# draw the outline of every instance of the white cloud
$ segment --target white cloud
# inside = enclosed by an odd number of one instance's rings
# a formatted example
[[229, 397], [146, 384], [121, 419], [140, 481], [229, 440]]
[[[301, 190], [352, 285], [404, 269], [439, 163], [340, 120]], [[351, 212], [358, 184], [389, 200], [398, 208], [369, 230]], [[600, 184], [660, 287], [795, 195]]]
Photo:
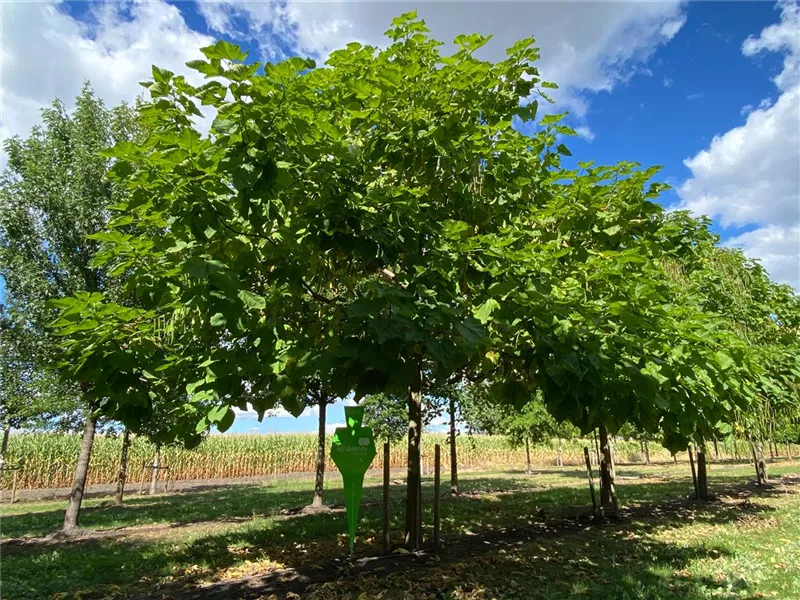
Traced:
[[794, 1], [780, 0], [777, 5], [781, 10], [781, 18], [780, 22], [764, 28], [758, 37], [751, 36], [746, 39], [742, 46], [742, 51], [745, 56], [753, 56], [762, 52], [786, 52], [782, 71], [773, 80], [779, 89], [786, 90], [800, 83], [800, 6]]
[[664, 77], [663, 79], [663, 83], [664, 87], [671, 87], [673, 83], [673, 79], [669, 77]]
[[66, 7], [54, 2], [4, 2], [0, 51], [2, 67], [2, 113], [0, 128], [3, 137], [16, 134], [26, 134], [39, 119], [39, 109], [58, 97], [70, 107], [84, 80], [89, 79], [97, 94], [109, 107], [123, 101], [132, 101], [144, 90], [137, 83], [150, 78], [152, 64], [183, 74], [193, 83], [202, 82], [202, 76], [186, 69], [184, 62], [202, 57], [197, 48], [212, 43], [214, 39], [188, 28], [178, 7], [163, 2], [89, 4], [87, 17], [78, 20], [69, 15]]
[[748, 255], [758, 257], [763, 265], [775, 280], [792, 285], [795, 289], [800, 290], [800, 225], [788, 226], [768, 225], [726, 240], [725, 245], [740, 248]]
[[696, 93], [691, 93], [687, 95], [686, 94], [686, 99], [690, 101], [701, 99], [703, 98], [704, 94], [703, 92], [700, 92]]
[[688, 209], [698, 214], [706, 214], [719, 221], [723, 227], [757, 225], [757, 229], [730, 239], [727, 243], [741, 248], [750, 256], [760, 259], [774, 279], [792, 284], [800, 290], [797, 273], [800, 262], [800, 78], [797, 73], [800, 62], [800, 9], [796, 3], [781, 2], [777, 5], [781, 10], [780, 22], [764, 29], [759, 36], [751, 36], [743, 43], [742, 51], [747, 57], [766, 51], [786, 53], [783, 70], [773, 79], [781, 95], [773, 102], [771, 98], [764, 98], [757, 108], [744, 106], [745, 123], [721, 135], [715, 136], [708, 147], [683, 162], [692, 171], [692, 177], [679, 186], [680, 208]]
[[484, 58], [495, 60], [503, 58], [505, 49], [519, 39], [534, 36], [541, 51], [540, 71], [544, 79], [558, 83], [561, 89], [551, 93], [559, 110], [568, 109], [583, 118], [588, 110], [588, 93], [610, 90], [644, 68], [643, 64], [659, 46], [669, 41], [685, 23], [682, 4], [678, 1], [625, 3], [463, 2], [433, 2], [411, 3], [403, 1], [369, 2], [356, 0], [348, 2], [311, 2], [290, 0], [279, 5], [263, 2], [231, 2], [199, 5], [210, 27], [220, 32], [235, 34], [241, 21], [246, 21], [252, 36], [259, 40], [265, 57], [280, 56], [284, 47], [322, 59], [333, 50], [352, 41], [381, 46], [387, 42], [383, 34], [396, 15], [416, 9], [437, 39], [450, 43], [458, 34], [477, 32], [494, 35], [493, 40], [480, 52]]
[[591, 142], [595, 138], [595, 134], [593, 132], [589, 127], [585, 126], [580, 126], [575, 128], [576, 133], [581, 137]]

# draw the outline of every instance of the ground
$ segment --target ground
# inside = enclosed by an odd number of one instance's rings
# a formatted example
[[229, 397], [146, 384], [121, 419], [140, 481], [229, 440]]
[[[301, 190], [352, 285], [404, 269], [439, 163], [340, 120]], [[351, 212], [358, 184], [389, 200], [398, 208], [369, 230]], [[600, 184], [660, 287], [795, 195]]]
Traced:
[[[120, 509], [99, 498], [87, 500], [81, 523], [86, 532], [68, 541], [52, 536], [62, 520], [64, 502], [22, 503], [2, 506], [2, 597], [6, 599], [151, 598], [167, 600], [255, 598], [370, 599], [432, 598], [447, 599], [662, 599], [800, 599], [800, 464], [782, 461], [770, 465], [773, 486], [762, 489], [754, 485], [750, 464], [711, 464], [710, 474], [714, 502], [694, 502], [688, 465], [621, 466], [617, 485], [624, 516], [619, 522], [592, 523], [586, 473], [578, 467], [545, 469], [529, 475], [518, 472], [470, 472], [462, 478], [463, 495], [442, 497], [442, 551], [381, 557], [381, 489], [376, 479], [366, 481], [355, 556], [348, 557], [340, 477], [330, 473], [325, 501], [335, 509], [317, 514], [293, 513], [309, 501], [312, 482], [300, 479], [167, 495], [130, 497]], [[391, 490], [393, 542], [400, 543], [404, 488], [397, 481]], [[432, 506], [432, 482], [426, 479], [424, 504]], [[433, 517], [428, 511], [423, 520], [430, 526]]]

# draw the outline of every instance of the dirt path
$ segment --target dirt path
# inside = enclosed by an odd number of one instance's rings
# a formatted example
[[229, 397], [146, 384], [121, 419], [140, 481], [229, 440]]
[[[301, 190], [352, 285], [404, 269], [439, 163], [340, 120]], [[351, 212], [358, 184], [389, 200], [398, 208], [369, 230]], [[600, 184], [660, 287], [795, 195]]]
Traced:
[[[273, 475], [267, 475], [248, 477], [170, 481], [166, 493], [180, 493], [222, 489], [228, 487], [267, 484], [279, 481], [304, 480], [313, 480], [314, 472], [296, 472]], [[56, 488], [21, 490], [17, 490], [17, 501], [22, 502], [29, 502], [59, 500], [68, 500], [72, 488]], [[108, 497], [114, 494], [116, 490], [116, 484], [87, 485], [84, 497], [89, 498]], [[149, 489], [149, 482], [142, 487], [140, 482], [125, 484], [125, 496], [138, 496], [141, 490], [146, 494]], [[367, 478], [382, 478], [382, 469], [373, 469], [367, 472]], [[0, 503], [8, 502], [12, 496], [10, 490], [3, 490], [0, 494]], [[396, 478], [404, 476], [406, 469], [398, 468], [391, 471], [392, 477]], [[158, 493], [165, 493], [166, 481], [158, 481]], [[472, 470], [464, 468], [464, 472]]]

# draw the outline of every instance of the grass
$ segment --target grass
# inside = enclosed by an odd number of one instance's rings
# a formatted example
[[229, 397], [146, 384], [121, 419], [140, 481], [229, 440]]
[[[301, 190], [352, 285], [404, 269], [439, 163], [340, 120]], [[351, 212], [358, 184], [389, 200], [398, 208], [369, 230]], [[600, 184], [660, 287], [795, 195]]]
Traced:
[[[569, 507], [586, 507], [589, 497], [584, 474], [579, 468], [543, 469], [534, 474], [492, 471], [462, 475], [462, 496], [442, 499], [444, 554], [410, 565], [387, 562], [377, 570], [335, 571], [346, 563], [345, 515], [337, 512], [285, 518], [279, 510], [308, 503], [310, 481], [284, 480], [273, 486], [245, 486], [193, 493], [130, 498], [121, 509], [90, 500], [82, 517], [83, 527], [106, 532], [98, 537], [57, 543], [32, 540], [27, 544], [4, 545], [2, 556], [2, 597], [7, 599], [118, 598], [139, 594], [179, 598], [197, 584], [266, 573], [287, 567], [307, 581], [266, 591], [262, 597], [290, 597], [288, 589], [312, 598], [363, 598], [520, 599], [669, 599], [800, 598], [800, 494], [741, 488], [752, 475], [750, 465], [711, 465], [712, 490], [724, 500], [706, 504], [685, 501], [692, 489], [687, 464], [618, 468], [618, 493], [628, 515], [622, 523], [599, 526], [577, 521]], [[45, 535], [56, 530], [62, 518], [63, 502], [2, 506], [2, 538]], [[380, 554], [381, 491], [376, 480], [366, 481], [356, 555]], [[397, 543], [402, 529], [403, 486], [392, 487], [392, 528]], [[340, 477], [331, 473], [325, 500], [333, 505], [343, 501]], [[800, 471], [799, 464], [777, 463], [769, 469], [772, 476]], [[426, 507], [431, 507], [432, 488], [428, 479], [424, 491]], [[241, 590], [217, 597], [251, 597]], [[399, 590], [415, 590], [405, 597]], [[429, 511], [423, 522], [432, 523]]]

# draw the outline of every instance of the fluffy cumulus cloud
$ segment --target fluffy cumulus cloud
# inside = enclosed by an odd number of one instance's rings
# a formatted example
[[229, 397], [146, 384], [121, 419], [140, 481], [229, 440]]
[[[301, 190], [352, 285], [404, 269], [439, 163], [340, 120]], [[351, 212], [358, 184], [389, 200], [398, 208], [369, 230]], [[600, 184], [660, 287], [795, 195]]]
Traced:
[[560, 109], [568, 109], [580, 117], [586, 115], [589, 93], [611, 90], [639, 71], [658, 47], [674, 37], [686, 21], [681, 2], [597, 3], [485, 2], [425, 2], [385, 1], [313, 2], [289, 0], [281, 3], [255, 2], [218, 2], [197, 4], [210, 29], [236, 37], [246, 35], [258, 42], [264, 59], [279, 58], [288, 52], [300, 52], [322, 60], [333, 50], [353, 41], [374, 45], [385, 45], [383, 33], [396, 15], [416, 9], [437, 39], [450, 43], [458, 34], [476, 32], [494, 35], [493, 40], [482, 50], [483, 58], [496, 60], [503, 57], [505, 49], [520, 39], [534, 36], [541, 51], [540, 70], [544, 79], [558, 83], [561, 89], [553, 93]]
[[186, 61], [202, 57], [197, 48], [213, 43], [213, 39], [188, 27], [180, 11], [176, 6], [160, 2], [90, 4], [80, 19], [72, 17], [65, 6], [56, 2], [13, 2], [3, 4], [2, 39], [0, 48], [2, 108], [0, 131], [3, 137], [16, 134], [25, 134], [38, 122], [40, 109], [59, 96], [69, 107], [85, 79], [89, 80], [99, 96], [109, 105], [132, 100], [143, 91], [138, 82], [149, 78], [152, 64], [187, 74], [194, 84], [202, 80], [183, 66]]
[[693, 174], [679, 189], [680, 207], [711, 216], [723, 226], [751, 227], [755, 229], [727, 240], [725, 244], [741, 248], [750, 256], [760, 259], [773, 278], [800, 288], [800, 6], [795, 2], [779, 2], [780, 21], [743, 41], [742, 51], [745, 56], [753, 56], [761, 52], [779, 52], [785, 55], [783, 69], [774, 79], [779, 95], [777, 100], [764, 99], [758, 108], [746, 107], [744, 124], [714, 138], [707, 149], [684, 161]]

